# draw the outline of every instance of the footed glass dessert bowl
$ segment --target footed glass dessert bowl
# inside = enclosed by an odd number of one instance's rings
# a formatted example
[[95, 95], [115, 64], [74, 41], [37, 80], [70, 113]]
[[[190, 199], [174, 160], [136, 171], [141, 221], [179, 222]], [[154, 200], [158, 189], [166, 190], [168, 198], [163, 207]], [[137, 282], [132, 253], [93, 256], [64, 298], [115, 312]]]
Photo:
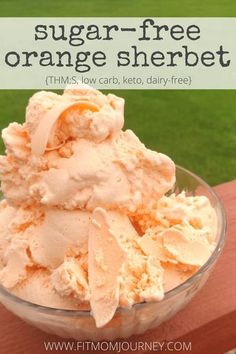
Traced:
[[185, 190], [187, 196], [206, 196], [214, 209], [217, 217], [217, 222], [215, 242], [215, 248], [206, 262], [191, 276], [183, 282], [175, 287], [165, 292], [164, 298], [160, 301], [144, 302], [133, 305], [130, 309], [118, 308], [113, 317], [104, 327], [97, 328], [95, 321], [90, 312], [86, 310], [67, 310], [37, 305], [37, 304], [26, 301], [11, 293], [4, 287], [0, 285], [0, 301], [7, 309], [28, 323], [46, 332], [66, 338], [72, 338], [78, 340], [113, 340], [116, 338], [127, 338], [135, 334], [140, 334], [151, 328], [158, 326], [172, 317], [185, 306], [205, 284], [215, 265], [224, 245], [226, 230], [226, 222], [223, 208], [220, 201], [215, 193], [202, 179], [183, 168], [177, 166], [176, 173], [176, 182], [175, 186], [170, 192], [178, 194]]

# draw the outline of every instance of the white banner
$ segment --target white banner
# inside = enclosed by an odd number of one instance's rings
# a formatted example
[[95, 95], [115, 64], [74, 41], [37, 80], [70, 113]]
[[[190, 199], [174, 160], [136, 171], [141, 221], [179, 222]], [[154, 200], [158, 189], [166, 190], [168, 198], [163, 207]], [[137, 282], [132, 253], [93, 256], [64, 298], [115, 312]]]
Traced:
[[79, 81], [100, 89], [236, 89], [236, 18], [130, 18], [0, 18], [0, 89], [62, 89], [68, 84], [74, 84]]

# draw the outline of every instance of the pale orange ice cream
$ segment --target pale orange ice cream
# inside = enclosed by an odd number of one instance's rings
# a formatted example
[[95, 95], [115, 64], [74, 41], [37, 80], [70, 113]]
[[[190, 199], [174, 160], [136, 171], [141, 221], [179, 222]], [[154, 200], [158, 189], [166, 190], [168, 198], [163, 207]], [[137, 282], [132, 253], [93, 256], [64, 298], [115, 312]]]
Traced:
[[0, 157], [0, 168], [1, 186], [4, 198], [0, 205], [0, 283], [11, 292], [28, 301], [50, 307], [65, 309], [90, 309], [98, 327], [103, 327], [112, 319], [118, 307], [130, 308], [137, 303], [162, 300], [165, 292], [177, 286], [193, 274], [207, 261], [215, 247], [216, 215], [207, 197], [189, 197], [183, 192], [178, 195], [170, 193], [175, 183], [175, 163], [166, 155], [147, 149], [130, 129], [123, 132], [124, 116], [124, 100], [111, 94], [105, 95], [94, 89], [82, 86], [66, 89], [62, 95], [44, 91], [36, 93], [29, 101], [24, 124], [13, 123], [1, 132], [6, 148], [6, 155]]

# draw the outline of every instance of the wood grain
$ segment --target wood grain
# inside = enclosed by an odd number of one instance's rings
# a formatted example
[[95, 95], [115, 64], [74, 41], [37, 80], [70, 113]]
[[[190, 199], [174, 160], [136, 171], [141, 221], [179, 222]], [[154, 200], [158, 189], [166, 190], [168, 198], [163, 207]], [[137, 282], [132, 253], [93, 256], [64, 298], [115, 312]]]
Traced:
[[[213, 272], [205, 286], [187, 306], [187, 307], [166, 323], [153, 330], [148, 331], [144, 335], [130, 338], [130, 341], [184, 341], [193, 343], [191, 353], [203, 354], [207, 353], [221, 354], [230, 349], [236, 346], [236, 180], [216, 187], [215, 188], [223, 203], [226, 211], [228, 226], [227, 238], [224, 250]], [[17, 318], [0, 305], [0, 354], [39, 354], [46, 353], [44, 346], [44, 342], [62, 340], [57, 337], [46, 334], [26, 324]], [[67, 353], [70, 351], [56, 351], [61, 353]], [[57, 353], [54, 350], [49, 353]], [[135, 353], [141, 353], [139, 350]]]

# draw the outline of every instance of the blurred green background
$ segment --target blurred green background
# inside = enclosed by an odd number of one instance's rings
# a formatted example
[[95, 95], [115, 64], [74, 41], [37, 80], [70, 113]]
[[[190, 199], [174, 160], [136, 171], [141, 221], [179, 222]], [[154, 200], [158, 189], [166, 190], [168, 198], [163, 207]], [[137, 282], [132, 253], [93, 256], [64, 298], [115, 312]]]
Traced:
[[[236, 91], [221, 90], [217, 91], [212, 91], [197, 90], [193, 91], [169, 90], [162, 91], [122, 90], [124, 91], [112, 91], [126, 99], [126, 128], [132, 128], [144, 143], [149, 147], [167, 154], [177, 163], [197, 173], [212, 185], [234, 179], [236, 175]], [[39, 16], [61, 17], [66, 16], [70, 17], [89, 16], [131, 16], [154, 17], [163, 16], [167, 17], [176, 16], [182, 17], [189, 16], [199, 17], [204, 16], [236, 16], [236, 0], [207, 0], [203, 1], [187, 0], [91, 0], [59, 0], [55, 1], [41, 0], [39, 2], [27, 0], [0, 0], [0, 16]], [[0, 129], [4, 127], [11, 121], [23, 121], [28, 98], [32, 95], [33, 91], [6, 91], [0, 91]], [[5, 150], [1, 142], [0, 149], [1, 153]]]

